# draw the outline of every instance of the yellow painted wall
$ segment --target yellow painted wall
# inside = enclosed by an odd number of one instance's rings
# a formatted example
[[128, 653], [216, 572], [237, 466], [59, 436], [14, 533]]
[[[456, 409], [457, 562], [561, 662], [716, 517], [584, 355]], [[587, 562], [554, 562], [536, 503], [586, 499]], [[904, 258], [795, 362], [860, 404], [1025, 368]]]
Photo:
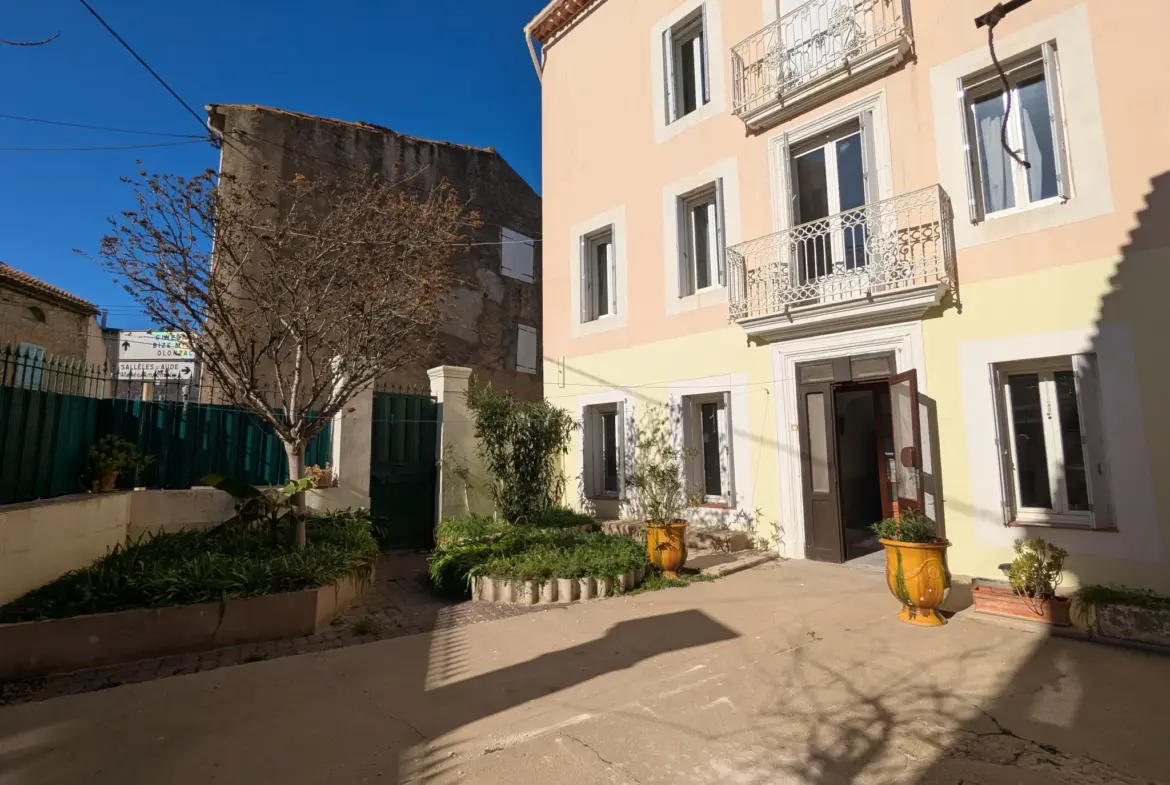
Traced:
[[[1148, 456], [1154, 520], [1117, 517], [1118, 532], [1079, 532], [1031, 527], [1019, 533], [1042, 537], [1070, 550], [1065, 579], [1066, 588], [1085, 583], [1112, 583], [1170, 591], [1170, 420], [1165, 402], [1170, 398], [1170, 316], [1163, 296], [1170, 284], [1170, 248], [1144, 250], [1140, 225], [1119, 259], [1077, 264], [1015, 277], [987, 281], [961, 288], [962, 311], [953, 309], [923, 323], [929, 394], [937, 401], [948, 538], [953, 542], [949, 562], [954, 573], [1002, 578], [998, 565], [1012, 560], [1011, 548], [986, 546], [977, 542], [976, 527], [980, 525], [973, 514], [972, 471], [968, 454], [968, 429], [964, 417], [964, 388], [960, 365], [965, 343], [1089, 329], [1094, 336], [1100, 329], [1120, 326], [1131, 338], [1139, 406], [1112, 415], [1131, 421], [1144, 435], [1144, 449]], [[1113, 539], [1132, 535], [1136, 526], [1156, 528], [1161, 543], [1154, 554], [1144, 550], [1132, 557], [1118, 556]], [[1115, 498], [1121, 478], [1111, 481]], [[1098, 350], [1099, 363], [1110, 361]], [[1114, 550], [1110, 558], [1099, 553]]]

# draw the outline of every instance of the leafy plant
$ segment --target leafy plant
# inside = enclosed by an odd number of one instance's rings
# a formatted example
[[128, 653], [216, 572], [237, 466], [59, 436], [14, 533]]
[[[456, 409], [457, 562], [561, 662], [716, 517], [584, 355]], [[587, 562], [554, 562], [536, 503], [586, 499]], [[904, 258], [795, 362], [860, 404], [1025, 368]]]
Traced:
[[249, 527], [266, 526], [274, 534], [286, 523], [295, 523], [300, 514], [295, 502], [298, 495], [315, 487], [313, 478], [309, 477], [291, 481], [283, 486], [275, 488], [259, 488], [237, 479], [217, 474], [208, 474], [201, 479], [205, 484], [227, 493], [236, 500], [235, 515], [223, 523], [222, 527], [237, 526]]
[[107, 434], [89, 448], [89, 457], [92, 473], [97, 477], [111, 474], [122, 475], [129, 471], [137, 472], [147, 467], [153, 463], [155, 457], [141, 454], [134, 443], [112, 434]]
[[306, 466], [304, 476], [313, 482], [313, 488], [328, 488], [335, 487], [336, 483], [336, 478], [332, 467], [328, 462], [324, 467], [316, 466]]
[[139, 608], [155, 608], [305, 590], [324, 586], [350, 575], [369, 580], [379, 551], [370, 533], [370, 520], [367, 511], [350, 509], [307, 520], [307, 546], [301, 551], [289, 545], [275, 547], [260, 529], [242, 527], [220, 527], [210, 530], [147, 534], [134, 541], [116, 546], [91, 566], [68, 573], [0, 608], [0, 623], [53, 619]]
[[917, 510], [911, 508], [901, 512], [899, 516], [887, 518], [874, 524], [869, 528], [881, 539], [912, 543], [935, 543], [939, 542], [936, 523]]
[[568, 452], [571, 437], [577, 426], [567, 411], [546, 401], [531, 402], [519, 401], [509, 392], [495, 389], [488, 384], [474, 384], [468, 394], [468, 405], [475, 418], [478, 451], [493, 480], [490, 491], [498, 512], [508, 521], [515, 523], [530, 522], [556, 505], [564, 494], [565, 478], [559, 467], [559, 458]]
[[1066, 551], [1039, 538], [1017, 539], [1014, 544], [1015, 557], [1011, 563], [1008, 575], [1012, 589], [1018, 595], [1036, 601], [1052, 599], [1056, 596], [1056, 588], [1061, 582], [1064, 562], [1068, 555]]
[[593, 517], [567, 508], [559, 507], [553, 507], [546, 510], [534, 519], [529, 525], [539, 528], [559, 529], [558, 528], [587, 530], [597, 530], [597, 524]]
[[633, 507], [646, 522], [653, 524], [663, 524], [680, 520], [687, 508], [698, 504], [699, 500], [694, 493], [688, 494], [684, 481], [683, 464], [690, 451], [676, 445], [672, 435], [672, 418], [668, 407], [656, 406], [649, 409], [643, 416], [635, 435], [636, 458], [625, 479], [627, 487], [634, 491]]
[[1086, 585], [1079, 588], [1073, 596], [1078, 604], [1085, 607], [1092, 607], [1102, 605], [1124, 605], [1153, 610], [1170, 610], [1170, 596], [1162, 595], [1148, 589], [1133, 589], [1120, 586]]
[[507, 524], [501, 520], [486, 516], [470, 514], [463, 516], [458, 516], [441, 520], [436, 529], [436, 538], [439, 544], [444, 544], [476, 539], [501, 533]]

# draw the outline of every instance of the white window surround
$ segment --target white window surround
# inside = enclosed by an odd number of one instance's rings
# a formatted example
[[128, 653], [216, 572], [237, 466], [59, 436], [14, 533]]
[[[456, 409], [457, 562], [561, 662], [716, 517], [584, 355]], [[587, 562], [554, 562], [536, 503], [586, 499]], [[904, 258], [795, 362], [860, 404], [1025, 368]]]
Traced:
[[[650, 64], [653, 122], [655, 141], [660, 144], [707, 119], [724, 114], [727, 109], [726, 65], [729, 59], [723, 43], [722, 10], [723, 0], [687, 0], [655, 24], [650, 33]], [[663, 42], [665, 32], [704, 7], [706, 24], [704, 35], [708, 53], [707, 62], [707, 76], [709, 101], [688, 114], [668, 123], [665, 65]]]
[[[962, 343], [959, 348], [963, 408], [975, 544], [1009, 549], [1018, 537], [1040, 536], [1073, 553], [1103, 558], [1130, 559], [1146, 562], [1161, 560], [1162, 546], [1150, 467], [1131, 328], [1124, 324], [1107, 324], [1094, 328], [1026, 335]], [[996, 433], [995, 389], [988, 379], [993, 366], [1039, 358], [1077, 355], [1096, 352], [1099, 384], [1099, 415], [1104, 437], [1104, 464], [1108, 467], [1109, 499], [1116, 531], [1004, 525], [1004, 498]]]
[[872, 112], [872, 128], [876, 169], [878, 201], [894, 196], [888, 119], [885, 90], [881, 90], [862, 99], [829, 111], [800, 126], [769, 138], [770, 181], [774, 233], [790, 227], [790, 200], [792, 196], [790, 149], [808, 139], [831, 131], [837, 127], [856, 119], [866, 112]]
[[[780, 555], [787, 558], [805, 558], [804, 507], [796, 383], [796, 364], [842, 356], [895, 352], [896, 372], [917, 369], [919, 395], [924, 397], [928, 393], [921, 321], [903, 323], [789, 340], [772, 346], [772, 364], [779, 489]], [[922, 458], [924, 479], [932, 475], [934, 461], [930, 419], [920, 401]], [[925, 481], [925, 513], [934, 520], [941, 513], [931, 482]]]
[[1058, 51], [1068, 165], [1076, 192], [1068, 202], [1058, 199], [972, 225], [966, 216], [967, 186], [967, 166], [963, 140], [964, 117], [956, 101], [957, 81], [985, 70], [992, 63], [985, 45], [930, 70], [933, 121], [940, 185], [950, 194], [955, 208], [954, 237], [957, 250], [1070, 224], [1113, 212], [1113, 202], [1087, 7], [1083, 3], [1018, 30], [997, 32], [996, 53], [1004, 61], [1054, 40]]
[[[670, 383], [668, 401], [672, 407], [681, 407], [687, 399], [716, 396], [724, 392], [730, 392], [730, 418], [730, 484], [734, 498], [729, 498], [723, 507], [701, 507], [688, 510], [687, 517], [691, 522], [733, 525], [739, 512], [754, 512], [751, 464], [754, 443], [752, 439], [749, 423], [751, 394], [746, 373], [734, 373]], [[672, 433], [676, 446], [684, 446], [684, 436], [680, 429]], [[755, 401], [761, 401], [764, 397], [756, 395]]]
[[[596, 333], [625, 328], [628, 324], [629, 300], [627, 266], [627, 222], [625, 206], [621, 205], [592, 217], [573, 226], [569, 232], [568, 249], [570, 264], [570, 301], [567, 305], [573, 339]], [[581, 292], [581, 240], [607, 227], [612, 227], [616, 298], [616, 314], [589, 321], [582, 321]]]
[[726, 247], [742, 242], [740, 200], [737, 158], [731, 157], [722, 160], [700, 171], [667, 185], [662, 189], [665, 308], [667, 315], [674, 315], [718, 305], [723, 306], [727, 301], [727, 290], [725, 286], [716, 285], [683, 297], [678, 296], [681, 289], [679, 277], [680, 241], [678, 199], [682, 195], [687, 194], [723, 179], [723, 221]]

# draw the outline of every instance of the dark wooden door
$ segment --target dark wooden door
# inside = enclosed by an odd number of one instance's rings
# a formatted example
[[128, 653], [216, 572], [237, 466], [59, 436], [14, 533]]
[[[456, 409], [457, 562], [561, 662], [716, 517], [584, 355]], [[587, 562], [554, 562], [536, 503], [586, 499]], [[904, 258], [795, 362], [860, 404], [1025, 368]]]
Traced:
[[809, 559], [839, 563], [844, 561], [844, 535], [840, 514], [832, 384], [828, 382], [798, 385], [798, 399], [805, 522], [805, 555]]

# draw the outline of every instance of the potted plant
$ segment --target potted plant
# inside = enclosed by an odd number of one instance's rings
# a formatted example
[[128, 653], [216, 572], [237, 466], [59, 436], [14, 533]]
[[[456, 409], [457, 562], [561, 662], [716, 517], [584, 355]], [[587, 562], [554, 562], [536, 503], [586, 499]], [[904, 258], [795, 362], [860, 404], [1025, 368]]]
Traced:
[[153, 463], [153, 456], [144, 456], [139, 453], [134, 443], [111, 434], [107, 434], [90, 447], [89, 454], [93, 492], [104, 493], [113, 491], [119, 476], [131, 471], [136, 473]]
[[1008, 568], [1009, 588], [984, 585], [973, 586], [972, 593], [976, 612], [1022, 618], [1060, 626], [1070, 626], [1069, 600], [1056, 595], [1056, 589], [1062, 580], [1063, 564], [1068, 555], [1066, 551], [1039, 538], [1016, 540], [1014, 545], [1015, 557]]
[[674, 579], [685, 564], [687, 557], [686, 534], [687, 522], [682, 516], [686, 508], [693, 505], [685, 490], [682, 467], [686, 452], [674, 444], [668, 419], [659, 409], [652, 409], [644, 419], [636, 437], [636, 463], [626, 476], [626, 484], [635, 494], [635, 505], [647, 527], [647, 553], [649, 560], [669, 578]]
[[947, 622], [937, 611], [949, 592], [951, 580], [946, 561], [946, 551], [950, 543], [938, 537], [936, 524], [916, 509], [908, 509], [895, 516], [882, 520], [871, 527], [885, 550], [887, 583], [891, 592], [903, 605], [899, 618], [908, 623], [923, 626], [941, 626]]

